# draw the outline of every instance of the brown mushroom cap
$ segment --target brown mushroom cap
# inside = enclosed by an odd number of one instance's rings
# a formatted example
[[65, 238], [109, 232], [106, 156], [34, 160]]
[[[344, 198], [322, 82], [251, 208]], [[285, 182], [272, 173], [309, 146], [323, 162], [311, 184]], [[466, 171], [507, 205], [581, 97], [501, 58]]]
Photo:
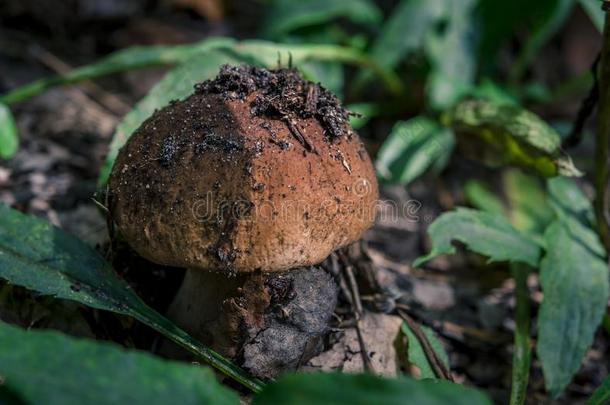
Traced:
[[119, 153], [109, 180], [110, 211], [119, 231], [138, 254], [156, 263], [179, 267], [248, 272], [257, 270], [276, 271], [319, 263], [333, 251], [356, 241], [373, 222], [378, 192], [375, 174], [369, 157], [360, 139], [347, 124], [347, 113], [332, 94], [318, 85], [305, 81], [292, 70], [284, 69], [273, 71], [249, 67], [226, 67], [215, 80], [202, 83], [194, 94], [157, 112], [138, 129]]

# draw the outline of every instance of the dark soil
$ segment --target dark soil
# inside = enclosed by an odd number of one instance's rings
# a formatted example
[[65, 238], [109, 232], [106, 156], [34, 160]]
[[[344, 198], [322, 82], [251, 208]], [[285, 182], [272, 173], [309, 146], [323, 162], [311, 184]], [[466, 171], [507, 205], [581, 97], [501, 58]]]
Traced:
[[259, 92], [251, 106], [252, 114], [277, 119], [307, 118], [315, 117], [326, 131], [329, 140], [348, 135], [351, 131], [348, 121], [350, 113], [341, 104], [337, 97], [319, 84], [313, 83], [304, 79], [296, 69], [282, 69], [272, 70], [251, 66], [232, 66], [224, 65], [215, 79], [206, 81], [196, 87], [198, 93], [212, 93], [221, 94], [225, 97], [237, 97], [243, 99], [255, 92]]

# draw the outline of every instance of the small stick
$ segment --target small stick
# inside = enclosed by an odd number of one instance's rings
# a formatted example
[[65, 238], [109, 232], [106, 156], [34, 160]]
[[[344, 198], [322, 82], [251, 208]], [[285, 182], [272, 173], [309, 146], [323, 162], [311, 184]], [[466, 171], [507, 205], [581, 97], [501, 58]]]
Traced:
[[[94, 82], [90, 80], [85, 80], [80, 84], [87, 92], [95, 98], [94, 102], [101, 105], [105, 109], [117, 116], [122, 116], [131, 110], [130, 106], [115, 95], [108, 92], [99, 86]], [[58, 74], [63, 75], [73, 70], [72, 67], [48, 51], [37, 45], [31, 48], [31, 53], [43, 64]]]
[[312, 114], [312, 115], [316, 113], [319, 95], [319, 87], [316, 85], [310, 85], [308, 88], [306, 99], [306, 109], [308, 113]]
[[317, 153], [315, 149], [312, 144], [308, 141], [295, 124], [289, 116], [283, 116], [283, 120], [288, 127], [291, 133], [295, 138], [300, 143], [304, 146], [306, 150], [310, 152]]
[[355, 323], [355, 327], [360, 347], [361, 347], [361, 354], [365, 371], [373, 373], [377, 373], [376, 372], [370, 358], [361, 330], [361, 314], [363, 313], [363, 309], [355, 277], [354, 276], [352, 266], [346, 263], [344, 257], [342, 257], [344, 264], [343, 268], [345, 277], [347, 281], [351, 295], [352, 305], [356, 322]]
[[426, 357], [437, 377], [451, 381], [453, 381], [453, 378], [450, 372], [439, 358], [437, 354], [432, 347], [428, 339], [421, 328], [406, 311], [400, 308], [395, 309], [399, 315], [407, 324], [418, 340], [424, 351]]

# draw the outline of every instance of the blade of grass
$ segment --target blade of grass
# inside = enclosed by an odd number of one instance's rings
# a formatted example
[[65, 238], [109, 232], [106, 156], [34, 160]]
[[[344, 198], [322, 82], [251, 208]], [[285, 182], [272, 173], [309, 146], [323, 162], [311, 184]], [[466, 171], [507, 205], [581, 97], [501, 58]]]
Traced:
[[[331, 45], [295, 45], [277, 44], [272, 42], [253, 40], [238, 42], [229, 38], [218, 37], [191, 44], [168, 46], [145, 46], [128, 48], [115, 52], [95, 63], [77, 68], [62, 76], [56, 76], [40, 79], [0, 96], [0, 102], [8, 105], [23, 101], [56, 86], [71, 84], [125, 71], [139, 69], [156, 66], [180, 63], [196, 55], [214, 49], [222, 49], [234, 52], [241, 57], [253, 56], [257, 59], [264, 59], [269, 68], [277, 61], [277, 56], [283, 53], [293, 56], [294, 60], [332, 60], [360, 66], [367, 69], [371, 70], [392, 93], [399, 94], [402, 90], [402, 83], [399, 77], [391, 71], [384, 69], [375, 61], [362, 52], [349, 48]], [[256, 54], [256, 50], [262, 51], [263, 55]], [[264, 56], [272, 56], [272, 60]]]
[[198, 53], [223, 46], [232, 45], [235, 41], [231, 39], [219, 37], [191, 44], [168, 46], [141, 46], [128, 48], [113, 53], [94, 63], [77, 68], [64, 75], [40, 79], [18, 88], [0, 97], [0, 102], [10, 105], [25, 100], [43, 92], [48, 89], [57, 86], [71, 84], [129, 70], [133, 70], [162, 65], [178, 63], [187, 59]]
[[528, 266], [515, 264], [511, 266], [511, 270], [515, 283], [515, 298], [516, 302], [515, 313], [515, 322], [514, 343], [512, 367], [512, 377], [510, 405], [521, 405], [525, 403], [527, 389], [529, 377], [531, 358], [531, 351], [529, 333], [530, 317], [529, 296], [527, 284]]
[[261, 392], [265, 384], [262, 381], [249, 375], [221, 355], [203, 345], [166, 318], [154, 311], [150, 311], [146, 316], [141, 316], [137, 313], [132, 314], [133, 317], [144, 323], [162, 334], [190, 352], [228, 377], [241, 384], [255, 393]]
[[124, 280], [119, 277], [100, 254], [77, 238], [42, 220], [23, 214], [0, 203], [0, 278], [14, 285], [18, 285], [42, 294], [75, 301], [91, 307], [133, 317], [159, 332], [197, 356], [201, 360], [255, 392], [261, 391], [263, 383], [259, 380], [252, 378], [248, 373], [217, 353], [191, 337], [184, 331], [147, 305]]

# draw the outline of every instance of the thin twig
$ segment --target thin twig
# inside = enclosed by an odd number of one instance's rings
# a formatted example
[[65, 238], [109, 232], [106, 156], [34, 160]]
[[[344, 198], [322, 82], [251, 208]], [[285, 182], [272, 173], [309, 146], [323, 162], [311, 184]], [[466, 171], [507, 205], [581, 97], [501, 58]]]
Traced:
[[562, 144], [562, 147], [569, 148], [577, 145], [582, 141], [584, 126], [587, 120], [593, 112], [599, 99], [599, 86], [597, 78], [597, 69], [599, 64], [600, 56], [598, 54], [591, 68], [593, 78], [593, 82], [590, 90], [588, 94], [581, 104], [575, 121], [572, 129], [569, 135], [565, 139]]
[[309, 141], [302, 133], [299, 129], [295, 123], [288, 115], [284, 115], [282, 118], [288, 127], [291, 133], [296, 140], [303, 145], [308, 152], [317, 153], [315, 148]]
[[[90, 80], [83, 80], [80, 85], [84, 90], [85, 95], [90, 95], [89, 99], [97, 104], [101, 105], [104, 109], [117, 116], [122, 116], [131, 110], [131, 107], [117, 96], [108, 92], [99, 86], [94, 82]], [[58, 74], [65, 75], [72, 71], [73, 67], [69, 65], [58, 57], [37, 45], [30, 47], [30, 53], [43, 64]]]
[[417, 322], [415, 322], [411, 316], [407, 312], [401, 308], [397, 307], [396, 311], [401, 318], [406, 322], [409, 329], [413, 332], [420, 344], [428, 361], [437, 377], [451, 381], [454, 381], [451, 373], [440, 359], [432, 347], [430, 342]]
[[360, 298], [358, 286], [354, 275], [352, 266], [344, 255], [340, 252], [340, 256], [343, 262], [343, 273], [348, 285], [351, 296], [352, 305], [355, 321], [355, 327], [359, 343], [361, 350], [361, 354], [365, 371], [373, 373], [377, 373], [376, 372], [372, 363], [361, 331], [361, 316], [363, 312], [362, 302]]

